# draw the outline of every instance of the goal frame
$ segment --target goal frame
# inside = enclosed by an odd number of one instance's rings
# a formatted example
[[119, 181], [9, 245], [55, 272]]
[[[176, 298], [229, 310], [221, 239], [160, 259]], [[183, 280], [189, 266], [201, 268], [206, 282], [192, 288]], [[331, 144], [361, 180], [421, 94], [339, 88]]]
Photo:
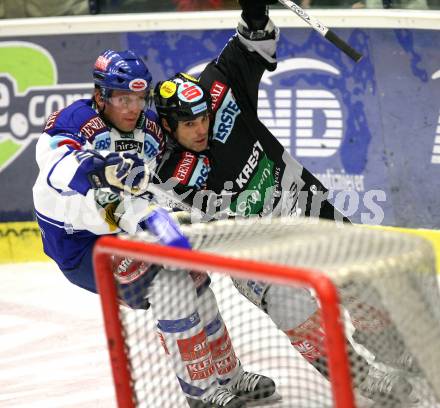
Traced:
[[306, 285], [314, 290], [321, 306], [323, 327], [325, 332], [325, 346], [328, 353], [328, 365], [331, 388], [335, 408], [355, 408], [355, 401], [346, 346], [343, 321], [340, 310], [340, 302], [338, 292], [332, 281], [321, 272], [306, 268], [292, 267], [270, 263], [236, 259], [199, 251], [183, 249], [124, 239], [114, 236], [106, 236], [98, 238], [93, 251], [93, 262], [97, 287], [100, 297], [118, 408], [136, 408], [136, 402], [133, 394], [130, 366], [123, 334], [124, 330], [119, 315], [119, 307], [117, 288], [112, 270], [111, 255], [132, 258], [146, 262], [205, 272], [206, 270], [248, 279], [269, 280], [282, 285]]

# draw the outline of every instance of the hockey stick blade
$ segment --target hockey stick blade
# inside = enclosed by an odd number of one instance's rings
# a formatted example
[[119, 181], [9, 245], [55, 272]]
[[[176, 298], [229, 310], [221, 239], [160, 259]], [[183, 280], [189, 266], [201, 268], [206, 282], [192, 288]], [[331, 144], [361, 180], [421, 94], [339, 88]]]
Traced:
[[332, 43], [349, 57], [356, 62], [359, 62], [363, 56], [359, 52], [354, 49], [332, 31], [324, 25], [319, 21], [308, 14], [300, 7], [297, 4], [290, 0], [278, 0], [278, 2], [295, 13], [299, 17], [308, 24], [315, 30], [321, 34], [325, 38]]

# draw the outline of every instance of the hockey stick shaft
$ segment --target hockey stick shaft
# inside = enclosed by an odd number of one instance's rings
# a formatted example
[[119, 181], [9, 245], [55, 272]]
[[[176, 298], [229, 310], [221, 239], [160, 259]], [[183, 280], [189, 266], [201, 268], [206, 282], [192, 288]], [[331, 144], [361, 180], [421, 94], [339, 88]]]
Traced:
[[325, 38], [332, 43], [357, 63], [362, 57], [362, 55], [354, 49], [327, 27], [319, 21], [308, 14], [304, 10], [291, 0], [278, 0], [280, 4], [294, 12], [298, 16], [315, 30], [321, 34]]

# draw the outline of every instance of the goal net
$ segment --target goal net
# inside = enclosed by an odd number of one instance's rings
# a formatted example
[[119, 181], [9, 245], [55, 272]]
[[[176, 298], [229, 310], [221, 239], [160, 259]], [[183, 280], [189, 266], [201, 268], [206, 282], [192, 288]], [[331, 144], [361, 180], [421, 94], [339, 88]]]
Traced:
[[[187, 407], [166, 343], [147, 302], [128, 307], [126, 300], [146, 293], [127, 284], [115, 271], [115, 260], [139, 261], [144, 278], [158, 270], [207, 272], [235, 352], [246, 370], [263, 374], [273, 379], [282, 398], [273, 406], [310, 408], [337, 407], [440, 407], [440, 356], [437, 345], [440, 335], [440, 299], [432, 247], [425, 239], [407, 234], [302, 218], [228, 220], [181, 226], [193, 247], [192, 251], [158, 246], [148, 234], [101, 238], [95, 248], [95, 274], [101, 298], [117, 397], [118, 407]], [[170, 286], [163, 296], [170, 310], [185, 310], [185, 296], [179, 287]], [[221, 370], [223, 362], [213, 356], [213, 368]]]

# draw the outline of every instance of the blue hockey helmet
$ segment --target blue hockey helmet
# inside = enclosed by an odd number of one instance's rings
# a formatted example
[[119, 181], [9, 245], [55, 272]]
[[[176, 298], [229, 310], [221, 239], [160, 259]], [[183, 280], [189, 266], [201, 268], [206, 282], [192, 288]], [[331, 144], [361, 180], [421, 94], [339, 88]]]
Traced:
[[212, 112], [212, 102], [210, 92], [204, 89], [197, 79], [185, 73], [177, 73], [175, 76], [165, 81], [160, 82], [155, 86], [154, 98], [156, 109], [158, 114], [161, 119], [166, 119], [170, 127], [173, 132], [177, 127], [179, 121], [187, 121], [192, 120], [202, 115], [209, 114]]
[[93, 74], [94, 84], [101, 89], [102, 94], [104, 98], [109, 97], [111, 90], [117, 90], [138, 91], [149, 90], [152, 80], [152, 76], [143, 60], [130, 50], [124, 51], [115, 51], [109, 49], [100, 54], [95, 62]]

